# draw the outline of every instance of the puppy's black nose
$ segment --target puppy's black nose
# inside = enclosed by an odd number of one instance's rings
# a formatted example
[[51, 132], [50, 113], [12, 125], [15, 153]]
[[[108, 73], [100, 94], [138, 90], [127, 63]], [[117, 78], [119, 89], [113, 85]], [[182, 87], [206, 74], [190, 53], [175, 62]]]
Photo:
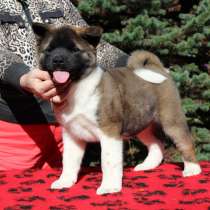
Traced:
[[64, 56], [60, 55], [55, 55], [57, 56], [54, 56], [52, 61], [53, 63], [53, 65], [58, 66], [63, 66], [65, 62]]

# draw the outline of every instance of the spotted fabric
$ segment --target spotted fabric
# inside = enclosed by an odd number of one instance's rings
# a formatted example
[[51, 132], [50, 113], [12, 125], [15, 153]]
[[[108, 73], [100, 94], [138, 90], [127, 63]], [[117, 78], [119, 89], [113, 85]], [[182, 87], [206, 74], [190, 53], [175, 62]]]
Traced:
[[50, 185], [60, 174], [61, 170], [44, 170], [34, 171], [30, 170], [24, 171], [16, 171], [0, 172], [0, 209], [8, 210], [31, 209], [69, 210], [108, 210], [137, 210], [141, 209], [146, 210], [210, 210], [210, 162], [202, 162], [201, 165], [203, 170], [202, 174], [193, 177], [183, 178], [181, 174], [183, 164], [164, 164], [154, 170], [142, 172], [134, 172], [131, 167], [124, 169], [123, 187], [122, 192], [108, 195], [98, 196], [95, 192], [101, 181], [101, 173], [100, 169], [92, 168], [82, 170], [79, 177], [79, 181], [71, 189], [55, 190], [51, 190]]
[[[0, 14], [6, 14], [11, 18], [15, 16], [21, 17], [21, 19], [11, 23], [10, 19], [6, 20], [0, 20], [3, 23], [0, 26], [0, 49], [1, 47], [0, 56], [0, 80], [4, 80], [4, 76], [9, 66], [13, 63], [24, 63], [30, 67], [36, 67], [38, 62], [37, 61], [36, 43], [35, 38], [30, 25], [27, 20], [26, 15], [23, 10], [22, 5], [16, 0], [0, 0]], [[85, 26], [88, 24], [82, 18], [77, 10], [69, 0], [35, 0], [28, 0], [30, 14], [34, 22], [43, 22], [60, 25], [63, 24], [68, 24], [81, 26]], [[116, 48], [103, 41], [102, 41], [98, 48], [98, 61], [101, 66], [105, 68], [109, 68], [115, 66], [119, 57], [125, 55], [123, 52]], [[56, 15], [50, 15], [49, 14], [47, 18], [43, 18], [41, 14], [48, 12], [48, 13], [58, 10], [63, 14], [56, 17]]]

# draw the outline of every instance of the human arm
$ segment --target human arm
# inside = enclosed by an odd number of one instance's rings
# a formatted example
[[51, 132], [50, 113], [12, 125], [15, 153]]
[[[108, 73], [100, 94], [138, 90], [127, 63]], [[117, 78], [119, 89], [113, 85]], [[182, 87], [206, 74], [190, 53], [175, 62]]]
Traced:
[[32, 68], [25, 64], [22, 58], [11, 50], [9, 48], [2, 26], [0, 28], [0, 41], [1, 39], [0, 46], [1, 50], [0, 51], [0, 84], [5, 84], [13, 87], [25, 94], [30, 94], [31, 93], [43, 99], [48, 100], [53, 97], [57, 95], [57, 92], [51, 79], [48, 73], [37, 68], [31, 69]]
[[0, 83], [3, 84], [10, 85], [20, 90], [21, 90], [20, 83], [19, 85], [20, 78], [22, 75], [30, 71], [30, 67], [25, 64], [24, 63], [21, 57], [14, 53], [10, 50], [7, 48], [7, 44], [0, 27], [0, 41], [1, 39], [0, 46]]

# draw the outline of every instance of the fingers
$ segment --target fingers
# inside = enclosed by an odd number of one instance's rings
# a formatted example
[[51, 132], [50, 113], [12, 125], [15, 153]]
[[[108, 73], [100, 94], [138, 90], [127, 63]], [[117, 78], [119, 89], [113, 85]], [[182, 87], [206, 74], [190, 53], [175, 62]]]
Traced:
[[49, 100], [57, 95], [57, 93], [56, 88], [52, 88], [54, 89], [50, 89], [50, 90], [40, 94], [40, 97], [45, 100]]
[[47, 80], [43, 81], [35, 81], [34, 88], [38, 93], [42, 94], [54, 88], [55, 88], [55, 87], [52, 81], [50, 80]]
[[50, 74], [46, 71], [43, 71], [39, 69], [33, 69], [32, 71], [34, 75], [34, 78], [44, 81], [47, 80], [51, 80]]
[[48, 72], [37, 69], [34, 69], [29, 72], [21, 77], [20, 83], [22, 88], [45, 100], [49, 100], [53, 101], [53, 103], [59, 104], [63, 102], [68, 91], [68, 88], [64, 88], [58, 87], [56, 88]]
[[56, 104], [60, 104], [61, 103], [66, 99], [67, 95], [67, 93], [65, 92], [61, 93], [57, 94], [59, 95], [55, 95], [55, 96], [51, 98], [51, 101]]
[[67, 97], [69, 92], [70, 86], [68, 85], [69, 86], [57, 87], [57, 95], [51, 98], [51, 100], [53, 103], [58, 105], [62, 103], [66, 100]]
[[53, 97], [52, 96], [51, 100], [53, 103], [58, 104], [62, 103], [63, 101], [61, 97], [62, 96], [57, 95]]
[[52, 81], [51, 80], [47, 80], [45, 81], [37, 82], [34, 86], [34, 94], [42, 98], [43, 99], [48, 100], [57, 95], [57, 90], [54, 85]]
[[48, 100], [53, 97], [57, 95], [57, 91], [51, 78], [48, 72], [37, 69], [32, 69], [31, 71], [24, 75], [20, 78], [20, 84], [22, 88], [45, 100]]

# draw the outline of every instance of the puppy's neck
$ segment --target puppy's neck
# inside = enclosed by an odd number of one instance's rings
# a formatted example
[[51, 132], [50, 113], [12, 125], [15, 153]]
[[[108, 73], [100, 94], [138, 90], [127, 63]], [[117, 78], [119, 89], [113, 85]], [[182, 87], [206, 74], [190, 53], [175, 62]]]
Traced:
[[101, 80], [102, 76], [104, 71], [103, 70], [100, 66], [97, 66], [91, 70], [89, 74], [78, 82], [78, 86], [81, 86], [85, 88], [86, 89], [88, 89], [92, 87], [92, 88], [96, 88]]

